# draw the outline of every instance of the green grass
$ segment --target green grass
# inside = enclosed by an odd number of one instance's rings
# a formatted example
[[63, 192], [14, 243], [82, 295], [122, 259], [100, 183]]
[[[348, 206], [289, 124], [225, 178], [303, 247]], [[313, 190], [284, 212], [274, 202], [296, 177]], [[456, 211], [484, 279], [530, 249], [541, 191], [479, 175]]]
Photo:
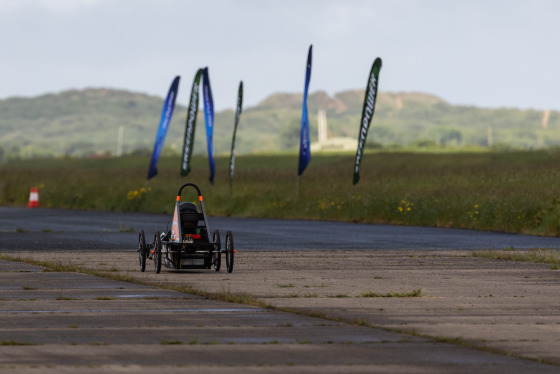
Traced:
[[178, 340], [163, 340], [159, 342], [161, 343], [159, 344], [164, 345], [180, 345], [185, 344], [182, 341]]
[[415, 290], [408, 292], [391, 292], [383, 293], [369, 292], [365, 292], [360, 295], [360, 297], [369, 298], [367, 297], [384, 298], [402, 298], [417, 297], [421, 297], [422, 293], [421, 289], [415, 289]]
[[7, 340], [5, 341], [0, 341], [0, 346], [25, 346], [38, 345], [36, 344], [27, 342], [23, 342], [12, 340]]
[[[149, 181], [145, 180], [149, 161], [148, 157], [132, 157], [97, 159], [59, 159], [22, 161], [0, 164], [0, 205], [26, 206], [30, 187], [39, 186], [41, 207], [149, 212], [171, 214], [178, 186], [189, 181], [198, 184], [203, 193], [206, 211], [210, 216], [227, 216], [321, 220], [478, 229], [555, 236], [560, 235], [560, 168], [560, 150], [555, 150], [472, 153], [367, 153], [362, 162], [360, 183], [352, 187], [353, 154], [315, 155], [299, 181], [299, 194], [296, 199], [297, 154], [241, 156], [236, 158], [235, 179], [231, 190], [228, 181], [228, 157], [216, 157], [216, 173], [214, 186], [210, 186], [207, 158], [197, 157], [193, 158], [192, 171], [186, 179], [179, 176], [179, 157], [160, 158], [157, 176]], [[197, 200], [193, 189], [183, 191], [183, 200]], [[118, 230], [126, 232], [131, 229], [124, 226]]]
[[276, 287], [283, 288], [293, 288], [296, 286], [292, 283], [288, 283], [290, 284], [277, 284]]
[[550, 264], [552, 269], [558, 269], [560, 262], [560, 250], [535, 248], [527, 251], [523, 250], [518, 251], [510, 249], [505, 249], [501, 251], [497, 250], [477, 251], [472, 253], [474, 257], [479, 257], [495, 259], [515, 261]]

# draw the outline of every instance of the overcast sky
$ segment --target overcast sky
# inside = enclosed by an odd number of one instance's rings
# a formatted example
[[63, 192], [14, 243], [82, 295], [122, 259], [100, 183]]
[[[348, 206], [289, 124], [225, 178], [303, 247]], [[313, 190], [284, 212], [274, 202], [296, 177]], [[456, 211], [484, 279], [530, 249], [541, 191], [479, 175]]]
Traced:
[[164, 97], [175, 75], [181, 75], [178, 103], [186, 105], [196, 69], [208, 65], [216, 109], [233, 108], [240, 79], [244, 82], [244, 108], [253, 106], [274, 92], [302, 93], [303, 89], [307, 48], [313, 43], [313, 65], [310, 92], [324, 90], [331, 95], [342, 90], [365, 88], [371, 65], [376, 57], [384, 59], [379, 81], [380, 91], [403, 92], [420, 91], [434, 94], [453, 104], [487, 107], [510, 107], [560, 110], [560, 1], [548, 0], [250, 0], [0, 0], [0, 99], [16, 96], [27, 97], [89, 87], [105, 87], [130, 90]]

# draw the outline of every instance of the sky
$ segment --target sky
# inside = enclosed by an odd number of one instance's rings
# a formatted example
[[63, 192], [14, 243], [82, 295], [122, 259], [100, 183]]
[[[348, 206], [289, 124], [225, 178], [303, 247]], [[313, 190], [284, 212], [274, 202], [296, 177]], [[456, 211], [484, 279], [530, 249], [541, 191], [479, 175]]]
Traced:
[[177, 103], [186, 107], [193, 79], [198, 68], [208, 66], [216, 110], [235, 107], [238, 84], [244, 82], [244, 108], [253, 107], [272, 93], [303, 93], [308, 45], [313, 45], [313, 63], [310, 92], [325, 91], [330, 95], [349, 89], [365, 89], [371, 65], [377, 56], [384, 60], [378, 83], [380, 92], [426, 92], [437, 96], [452, 104], [491, 108], [498, 107], [560, 111], [560, 1], [546, 0], [196, 0], [0, 0], [0, 99], [15, 97], [31, 97], [73, 89], [96, 88], [112, 88], [144, 93], [164, 98], [174, 76], [182, 76]]

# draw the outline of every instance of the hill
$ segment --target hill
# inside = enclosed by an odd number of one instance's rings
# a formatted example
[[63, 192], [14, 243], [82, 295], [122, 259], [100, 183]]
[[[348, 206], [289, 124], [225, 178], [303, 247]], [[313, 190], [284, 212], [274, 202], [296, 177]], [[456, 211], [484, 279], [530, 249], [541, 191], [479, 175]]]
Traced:
[[[124, 132], [123, 153], [151, 153], [164, 98], [126, 91], [101, 88], [97, 89], [73, 90], [30, 98], [12, 98], [0, 101], [0, 158], [19, 157], [84, 156], [116, 153], [119, 128]], [[560, 144], [560, 113], [500, 108], [491, 109], [452, 105], [433, 95], [422, 93], [399, 93], [379, 92], [376, 111], [368, 137], [368, 147], [428, 146], [439, 145], [453, 146], [474, 145], [483, 146], [500, 144], [525, 149], [546, 147]], [[299, 140], [302, 93], [276, 93], [266, 98], [256, 106], [244, 109], [238, 131], [236, 147], [238, 154], [290, 150], [298, 149]], [[338, 93], [332, 97], [321, 91], [310, 94], [308, 101], [312, 142], [317, 140], [317, 114], [319, 110], [326, 111], [329, 138], [340, 137], [357, 138], [364, 94], [364, 90], [351, 90]], [[228, 153], [230, 149], [234, 115], [232, 109], [216, 113], [214, 143], [215, 154]], [[187, 107], [177, 104], [166, 140], [164, 152], [179, 153], [182, 146]], [[203, 111], [199, 109], [194, 152], [198, 154], [206, 153]]]

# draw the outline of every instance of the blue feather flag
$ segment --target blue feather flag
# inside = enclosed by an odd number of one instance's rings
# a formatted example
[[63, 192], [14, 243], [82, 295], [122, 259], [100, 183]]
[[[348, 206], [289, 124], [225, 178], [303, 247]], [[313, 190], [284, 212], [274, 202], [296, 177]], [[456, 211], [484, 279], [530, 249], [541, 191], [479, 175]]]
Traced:
[[163, 107], [160, 121], [152, 155], [147, 178], [148, 181], [157, 174], [157, 163], [164, 144], [166, 134], [174, 109], [180, 77], [176, 76], [173, 81], [169, 90]]
[[204, 68], [203, 75], [203, 89], [204, 109], [206, 129], [207, 139], [207, 146], [209, 162], [210, 172], [210, 182], [213, 186], [214, 177], [215, 173], [215, 165], [213, 157], [213, 134], [214, 112], [214, 108], [210, 83], [209, 77], [208, 68]]
[[302, 174], [310, 161], [311, 157], [310, 151], [309, 122], [307, 108], [307, 102], [308, 90], [311, 76], [312, 56], [312, 45], [310, 45], [308, 53], [306, 72], [304, 92], [303, 99], [302, 116], [301, 121], [300, 144], [300, 150], [298, 172], [298, 176]]

